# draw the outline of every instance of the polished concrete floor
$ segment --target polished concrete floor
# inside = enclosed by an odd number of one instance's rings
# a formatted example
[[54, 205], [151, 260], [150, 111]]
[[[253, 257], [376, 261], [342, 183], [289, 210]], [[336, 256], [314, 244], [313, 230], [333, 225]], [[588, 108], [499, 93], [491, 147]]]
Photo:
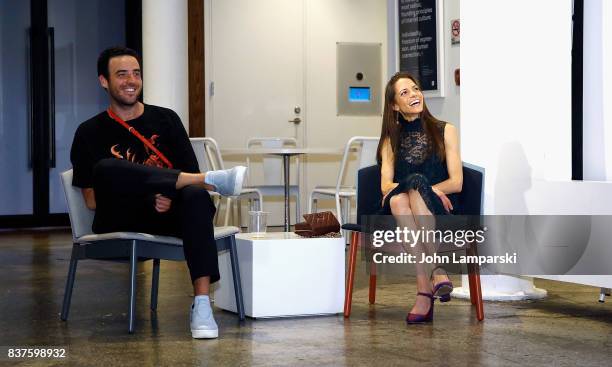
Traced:
[[549, 298], [536, 302], [485, 303], [485, 321], [478, 322], [469, 302], [455, 299], [447, 304], [436, 304], [434, 324], [407, 326], [403, 320], [416, 291], [407, 277], [380, 279], [376, 305], [367, 305], [367, 275], [359, 270], [351, 318], [346, 320], [340, 315], [336, 316], [247, 321], [240, 326], [234, 314], [217, 310], [216, 317], [221, 329], [218, 340], [192, 340], [189, 331], [188, 311], [192, 293], [185, 263], [162, 262], [158, 315], [151, 314], [148, 308], [151, 267], [150, 262], [140, 265], [138, 278], [137, 331], [132, 336], [127, 333], [127, 303], [128, 269], [126, 264], [87, 260], [79, 263], [69, 322], [60, 322], [59, 315], [71, 247], [69, 231], [0, 233], [0, 346], [5, 354], [7, 346], [53, 346], [67, 348], [67, 358], [60, 360], [10, 360], [0, 354], [0, 365], [151, 366], [225, 365], [230, 366], [358, 366], [480, 366], [612, 366], [612, 298], [603, 304], [597, 302], [598, 288], [548, 281], [536, 281], [537, 286], [548, 290]]

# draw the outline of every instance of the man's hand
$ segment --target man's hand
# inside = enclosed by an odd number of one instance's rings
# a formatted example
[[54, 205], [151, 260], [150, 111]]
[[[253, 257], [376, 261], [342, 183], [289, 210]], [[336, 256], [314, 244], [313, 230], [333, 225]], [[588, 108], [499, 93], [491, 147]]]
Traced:
[[432, 191], [441, 199], [443, 206], [446, 211], [450, 213], [451, 210], [453, 210], [453, 207], [451, 202], [448, 198], [443, 192], [436, 188], [432, 186]]
[[156, 194], [155, 197], [155, 208], [157, 212], [162, 213], [166, 212], [170, 209], [172, 201], [172, 200], [160, 194]]

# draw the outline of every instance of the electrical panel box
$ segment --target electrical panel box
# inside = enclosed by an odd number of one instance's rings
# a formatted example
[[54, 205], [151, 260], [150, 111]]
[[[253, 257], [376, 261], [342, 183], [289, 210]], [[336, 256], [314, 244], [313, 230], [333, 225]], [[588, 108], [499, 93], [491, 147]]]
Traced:
[[380, 116], [382, 112], [382, 43], [337, 43], [337, 114], [351, 116]]

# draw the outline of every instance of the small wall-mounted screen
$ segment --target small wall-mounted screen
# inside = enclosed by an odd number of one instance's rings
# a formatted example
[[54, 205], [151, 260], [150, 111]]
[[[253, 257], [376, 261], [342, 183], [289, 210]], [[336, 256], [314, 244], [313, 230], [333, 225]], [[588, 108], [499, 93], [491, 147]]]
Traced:
[[371, 88], [369, 87], [349, 87], [349, 102], [358, 102], [356, 103], [370, 102], [371, 100]]

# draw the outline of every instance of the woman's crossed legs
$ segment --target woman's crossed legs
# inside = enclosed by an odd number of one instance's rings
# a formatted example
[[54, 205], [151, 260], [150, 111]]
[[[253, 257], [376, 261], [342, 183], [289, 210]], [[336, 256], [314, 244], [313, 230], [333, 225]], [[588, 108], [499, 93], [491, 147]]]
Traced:
[[[435, 219], [425, 203], [419, 191], [413, 189], [396, 195], [390, 199], [391, 214], [395, 217], [398, 226], [410, 230], [430, 230], [435, 229]], [[434, 285], [435, 284], [449, 280], [447, 275], [442, 271], [434, 271], [435, 264], [419, 263], [423, 254], [430, 255], [435, 252], [437, 246], [433, 243], [421, 242], [403, 247], [416, 257], [416, 270], [417, 292], [432, 294], [432, 280]], [[418, 296], [413, 307], [409, 313], [425, 315], [431, 306], [430, 299], [422, 296]]]

